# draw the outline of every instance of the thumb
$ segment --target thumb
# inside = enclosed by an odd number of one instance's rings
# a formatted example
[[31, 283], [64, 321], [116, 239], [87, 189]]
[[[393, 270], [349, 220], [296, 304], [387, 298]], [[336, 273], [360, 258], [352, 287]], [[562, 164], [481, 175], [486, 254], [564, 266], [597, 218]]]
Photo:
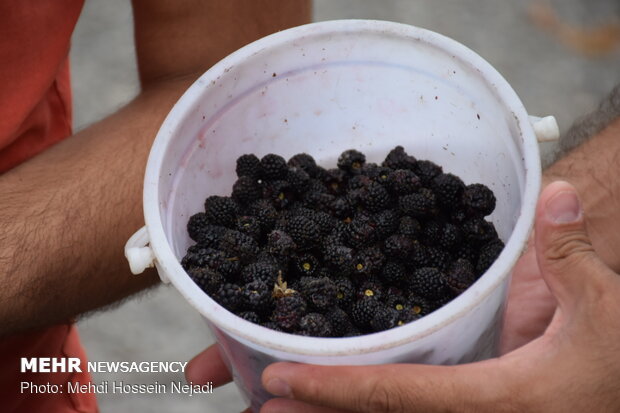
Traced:
[[[495, 359], [461, 366], [440, 366], [405, 364], [395, 364], [364, 366], [323, 366], [286, 363], [276, 363], [267, 367], [262, 374], [262, 381], [265, 389], [274, 395], [327, 408], [362, 413], [384, 413], [393, 412], [430, 413], [464, 411], [497, 412], [498, 403], [505, 402], [514, 389], [515, 378], [520, 376], [507, 374], [506, 364], [514, 362]], [[301, 411], [292, 407], [300, 405], [280, 399], [265, 404], [260, 413], [275, 413]], [[315, 412], [324, 410], [303, 410]]]
[[595, 253], [586, 230], [581, 202], [574, 187], [566, 182], [558, 181], [547, 186], [541, 194], [537, 207], [536, 215], [535, 236], [536, 252], [538, 263], [545, 281], [558, 301], [560, 308], [569, 309], [573, 307], [578, 300], [594, 288], [601, 285], [602, 279], [609, 271]]

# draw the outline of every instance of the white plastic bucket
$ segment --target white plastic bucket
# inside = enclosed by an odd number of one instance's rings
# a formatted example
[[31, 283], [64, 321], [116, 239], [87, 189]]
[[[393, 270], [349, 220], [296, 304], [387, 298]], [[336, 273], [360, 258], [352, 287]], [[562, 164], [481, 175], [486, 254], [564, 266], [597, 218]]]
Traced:
[[[344, 20], [310, 24], [274, 34], [253, 43], [228, 56], [200, 77], [179, 100], [161, 127], [149, 156], [144, 185], [144, 209], [146, 225], [131, 238], [126, 247], [127, 256], [136, 274], [154, 262], [163, 281], [172, 283], [205, 318], [220, 344], [243, 395], [256, 412], [269, 395], [260, 386], [260, 374], [268, 364], [280, 360], [322, 364], [370, 364], [403, 362], [454, 364], [483, 359], [495, 354], [510, 272], [524, 248], [533, 220], [541, 174], [536, 134], [522, 103], [507, 82], [483, 59], [459, 43], [432, 32], [406, 25], [379, 21]], [[187, 218], [202, 210], [205, 198], [210, 194], [228, 195], [235, 180], [235, 159], [245, 153], [261, 155], [272, 152], [287, 157], [306, 151], [324, 166], [333, 166], [339, 152], [353, 147], [366, 153], [369, 161], [380, 161], [395, 145], [401, 145], [416, 158], [433, 160], [468, 183], [479, 182], [488, 185], [497, 196], [497, 209], [490, 218], [507, 246], [486, 274], [450, 304], [408, 325], [376, 334], [350, 338], [311, 338], [276, 332], [240, 319], [209, 298], [189, 277], [179, 263], [191, 242], [186, 232]], [[538, 136], [557, 137], [557, 126], [553, 118], [537, 119]]]

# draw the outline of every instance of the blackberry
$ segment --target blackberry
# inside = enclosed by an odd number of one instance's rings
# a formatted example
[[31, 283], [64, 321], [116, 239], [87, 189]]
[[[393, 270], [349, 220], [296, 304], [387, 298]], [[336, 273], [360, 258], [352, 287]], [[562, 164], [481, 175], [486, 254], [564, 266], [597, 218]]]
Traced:
[[272, 288], [263, 281], [257, 280], [244, 285], [242, 288], [242, 302], [244, 307], [249, 310], [262, 314], [269, 312], [272, 310], [274, 304], [274, 300], [272, 296]]
[[349, 202], [347, 197], [336, 197], [329, 203], [328, 208], [335, 217], [340, 218], [345, 218], [352, 215], [353, 208]]
[[300, 292], [310, 306], [320, 311], [324, 311], [336, 305], [337, 297], [337, 287], [332, 280], [326, 277], [321, 277], [323, 278], [312, 279], [307, 282], [300, 285]]
[[242, 282], [246, 284], [258, 281], [262, 282], [271, 287], [275, 283], [280, 271], [278, 267], [272, 263], [264, 262], [254, 262], [244, 267], [241, 272], [240, 278]]
[[402, 214], [410, 216], [414, 218], [428, 218], [437, 214], [437, 201], [434, 193], [426, 188], [423, 188], [417, 193], [401, 196], [398, 200], [399, 208]]
[[222, 237], [227, 229], [222, 226], [208, 224], [205, 213], [198, 213], [191, 217], [188, 223], [188, 232], [191, 238], [205, 247], [214, 248], [218, 247]]
[[394, 195], [407, 195], [415, 192], [421, 187], [421, 180], [415, 173], [410, 170], [404, 169], [399, 169], [390, 173], [386, 178], [387, 187]]
[[463, 244], [455, 251], [453, 255], [456, 260], [460, 258], [465, 259], [472, 263], [476, 263], [478, 260], [478, 254], [477, 250], [468, 244]]
[[269, 233], [267, 237], [267, 250], [271, 253], [276, 255], [285, 256], [290, 256], [296, 249], [296, 245], [291, 237], [285, 232], [281, 230], [274, 230]]
[[309, 183], [310, 177], [303, 169], [295, 167], [289, 167], [286, 177], [286, 180], [290, 185], [294, 192], [301, 193], [307, 189]]
[[387, 238], [384, 243], [384, 252], [387, 257], [399, 260], [403, 260], [409, 257], [414, 247], [413, 240], [407, 236], [395, 234]]
[[403, 311], [398, 313], [398, 315], [397, 326], [401, 326], [409, 323], [418, 319], [422, 317], [422, 316], [414, 312], [414, 311], [410, 309], [407, 311]]
[[290, 158], [288, 162], [288, 167], [295, 167], [300, 169], [306, 172], [311, 178], [315, 178], [318, 172], [318, 168], [316, 163], [313, 157], [305, 153], [300, 153], [302, 154], [297, 154]]
[[287, 172], [287, 165], [285, 159], [278, 155], [274, 154], [267, 154], [260, 160], [261, 172], [261, 177], [266, 180], [272, 180], [285, 179]]
[[361, 190], [360, 201], [369, 212], [378, 212], [389, 207], [391, 203], [391, 198], [384, 186], [376, 182], [370, 182], [369, 185]]
[[241, 204], [248, 204], [260, 198], [262, 194], [262, 189], [258, 183], [255, 178], [248, 176], [240, 176], [237, 180], [233, 185], [232, 190], [231, 197], [236, 201]]
[[409, 280], [409, 285], [411, 290], [425, 298], [432, 300], [435, 300], [444, 297], [447, 293], [447, 285], [445, 281], [445, 276], [437, 268], [431, 267], [424, 267], [414, 271], [414, 272]]
[[299, 325], [299, 330], [305, 335], [316, 337], [331, 337], [333, 334], [333, 329], [331, 324], [325, 316], [321, 314], [317, 313], [310, 313], [301, 318]]
[[374, 317], [378, 309], [382, 304], [378, 301], [371, 298], [365, 298], [355, 302], [352, 307], [350, 312], [352, 321], [353, 321], [354, 325], [363, 331], [369, 330], [371, 321]]
[[388, 178], [390, 173], [394, 171], [390, 168], [382, 166], [378, 166], [373, 163], [369, 164], [366, 164], [363, 169], [362, 173], [367, 176], [374, 181], [384, 185], [388, 185]]
[[319, 225], [312, 220], [304, 216], [293, 216], [288, 222], [286, 226], [286, 230], [300, 250], [306, 250], [318, 246], [321, 240], [321, 234]]
[[284, 331], [283, 329], [279, 327], [279, 325], [275, 322], [270, 320], [260, 324], [262, 326], [271, 330], [282, 332]]
[[341, 337], [345, 336], [350, 332], [351, 332], [355, 329], [349, 316], [345, 311], [340, 308], [336, 307], [332, 309], [325, 313], [325, 317], [332, 327], [333, 337]]
[[361, 331], [354, 326], [352, 326], [352, 329], [346, 332], [342, 337], [353, 337], [362, 335]]
[[310, 208], [314, 208], [322, 210], [328, 210], [330, 205], [333, 203], [336, 197], [332, 195], [325, 192], [313, 190], [308, 190], [301, 194], [301, 203], [306, 207]]
[[189, 247], [187, 252], [181, 263], [186, 270], [192, 267], [207, 267], [222, 274], [227, 279], [231, 279], [235, 277], [239, 271], [241, 265], [238, 257], [230, 257], [223, 252], [215, 249], [202, 247], [201, 245], [195, 245], [190, 247]]
[[443, 223], [437, 220], [430, 220], [426, 222], [423, 231], [423, 238], [425, 245], [437, 246], [440, 242], [443, 230]]
[[354, 287], [352, 283], [348, 278], [344, 277], [339, 277], [334, 279], [334, 284], [336, 287], [336, 302], [339, 307], [343, 309], [348, 309], [353, 303], [355, 299], [355, 291]]
[[[328, 193], [328, 189], [326, 188], [324, 183], [319, 179], [311, 179], [308, 184], [308, 188], [307, 191], [310, 192], [314, 192], [326, 194]], [[323, 178], [326, 179], [326, 177]]]
[[356, 190], [362, 189], [366, 187], [372, 182], [373, 182], [372, 179], [365, 175], [356, 175], [352, 177], [351, 177], [348, 182], [347, 187], [348, 192], [352, 192]]
[[324, 212], [320, 211], [316, 211], [309, 209], [304, 208], [300, 210], [300, 215], [303, 215], [315, 222], [318, 226], [320, 231], [322, 235], [329, 234], [333, 230], [336, 224], [336, 220], [328, 214]]
[[453, 206], [459, 204], [461, 199], [462, 194], [465, 188], [463, 181], [458, 177], [449, 173], [443, 173], [433, 178], [432, 187], [437, 197], [438, 203], [444, 208], [449, 209]]
[[418, 220], [409, 216], [404, 216], [400, 218], [398, 229], [398, 233], [405, 236], [416, 239], [420, 237], [422, 232], [422, 228]]
[[258, 254], [259, 248], [256, 240], [250, 236], [238, 231], [232, 230], [227, 230], [223, 236], [220, 243], [220, 248], [224, 251], [239, 258], [245, 262], [249, 261]]
[[300, 276], [311, 276], [315, 274], [318, 270], [320, 264], [318, 259], [314, 255], [307, 253], [305, 253], [300, 255], [293, 259], [294, 271]]
[[263, 197], [271, 201], [272, 205], [277, 209], [281, 210], [288, 207], [295, 199], [295, 194], [290, 182], [283, 180], [273, 180], [271, 181], [266, 181], [263, 185]]
[[257, 179], [261, 173], [260, 164], [260, 160], [253, 154], [246, 154], [239, 157], [236, 162], [236, 172], [238, 177], [246, 176]]
[[239, 211], [239, 209], [235, 201], [229, 197], [215, 196], [209, 196], [205, 201], [205, 216], [209, 223], [216, 225], [220, 225], [231, 228], [234, 225], [236, 216]]
[[465, 290], [476, 281], [477, 277], [474, 271], [474, 268], [470, 261], [460, 258], [453, 262], [445, 274], [445, 279], [448, 285], [455, 294], [459, 294]]
[[241, 287], [235, 284], [227, 283], [221, 285], [214, 298], [218, 303], [230, 311], [234, 311], [233, 312], [242, 306], [242, 291]]
[[262, 231], [266, 233], [272, 230], [274, 226], [278, 216], [278, 212], [270, 201], [265, 199], [261, 199], [254, 202], [248, 206], [246, 213], [249, 215], [256, 217], [260, 225], [261, 225]]
[[376, 311], [373, 317], [370, 321], [370, 326], [372, 331], [377, 332], [384, 331], [398, 326], [400, 315], [398, 311], [388, 308], [384, 306], [379, 306]]
[[496, 205], [496, 199], [493, 193], [489, 188], [482, 184], [471, 184], [466, 187], [462, 196], [462, 203], [471, 216], [482, 217], [486, 216], [492, 213]]
[[443, 173], [443, 169], [438, 165], [431, 161], [425, 160], [418, 160], [413, 170], [420, 179], [421, 179], [422, 185], [426, 186], [430, 185], [434, 178], [439, 175]]
[[407, 265], [415, 267], [418, 267], [426, 264], [428, 260], [427, 253], [427, 248], [418, 241], [413, 239], [413, 241], [411, 252], [406, 261]]
[[364, 207], [361, 203], [361, 199], [363, 191], [363, 188], [354, 189], [350, 190], [345, 194], [345, 198], [347, 202], [350, 206], [353, 211], [353, 215], [355, 215], [355, 212], [360, 210]]
[[451, 223], [445, 222], [442, 227], [438, 243], [440, 247], [446, 250], [451, 251], [457, 248], [461, 245], [463, 237], [461, 230], [455, 225]]
[[218, 272], [206, 267], [190, 267], [187, 271], [190, 276], [195, 283], [204, 291], [208, 294], [211, 295], [217, 292], [220, 286], [225, 282], [225, 278]]
[[388, 210], [381, 211], [371, 217], [371, 220], [374, 224], [376, 232], [377, 240], [382, 240], [392, 234], [396, 232], [399, 224], [399, 218], [398, 214], [395, 210], [391, 209], [386, 209]]
[[348, 274], [352, 271], [354, 264], [353, 250], [351, 248], [341, 245], [331, 245], [326, 248], [323, 257], [326, 264], [336, 272], [342, 275]]
[[337, 163], [338, 168], [353, 174], [359, 174], [361, 171], [366, 159], [364, 154], [356, 150], [351, 149], [343, 152], [339, 157]]
[[381, 274], [381, 278], [388, 284], [400, 284], [405, 278], [407, 273], [403, 264], [395, 261], [388, 261], [382, 269]]
[[251, 216], [238, 216], [236, 224], [236, 230], [244, 234], [249, 236], [258, 241], [260, 241], [262, 234], [262, 228], [258, 219], [258, 218]]
[[344, 242], [349, 246], [355, 248], [360, 248], [374, 243], [376, 234], [376, 229], [371, 223], [368, 217], [361, 216], [358, 218], [354, 218], [347, 226], [344, 233]]
[[450, 295], [447, 295], [437, 300], [432, 301], [431, 304], [431, 311], [434, 311], [442, 307], [452, 301], [454, 297]]
[[476, 271], [477, 275], [482, 275], [493, 263], [498, 257], [504, 248], [504, 244], [501, 240], [497, 239], [489, 242], [484, 245], [480, 248], [480, 252], [478, 260], [476, 266]]
[[457, 206], [453, 206], [453, 208], [449, 213], [449, 221], [457, 225], [462, 225], [469, 216], [467, 212], [463, 206], [461, 205], [455, 205]]
[[384, 293], [386, 298], [393, 296], [403, 296], [404, 293], [402, 289], [394, 285], [391, 285], [386, 289]]
[[210, 225], [205, 213], [199, 212], [199, 213], [192, 215], [189, 220], [187, 226], [187, 230], [189, 235], [191, 239], [197, 242], [200, 242], [200, 239], [206, 228]]
[[426, 247], [425, 250], [426, 265], [430, 267], [434, 267], [438, 269], [443, 271], [447, 269], [452, 260], [451, 255], [447, 252], [441, 249], [433, 247]]
[[397, 146], [389, 152], [387, 156], [382, 164], [385, 167], [391, 168], [395, 170], [400, 169], [414, 170], [416, 165], [416, 160], [414, 157], [407, 154], [402, 146]]
[[341, 169], [336, 168], [328, 170], [323, 182], [328, 192], [334, 195], [339, 195], [345, 192], [346, 188], [347, 177], [347, 173]]
[[474, 246], [479, 246], [493, 240], [499, 238], [493, 224], [481, 218], [473, 218], [464, 222], [461, 228], [463, 232], [466, 241], [470, 243]]
[[383, 291], [384, 287], [379, 281], [375, 280], [369, 280], [361, 283], [357, 291], [357, 296], [358, 300], [368, 297], [368, 298], [372, 298], [376, 300], [381, 300], [383, 296]]
[[272, 315], [272, 319], [279, 327], [285, 331], [290, 331], [297, 328], [302, 317], [306, 314], [307, 308], [307, 302], [298, 294], [287, 295], [276, 300], [275, 308]]
[[245, 320], [255, 324], [259, 324], [261, 323], [261, 319], [259, 315], [255, 312], [251, 311], [244, 311], [246, 312], [241, 312], [237, 315]]
[[374, 275], [379, 273], [386, 259], [385, 255], [382, 253], [380, 248], [376, 247], [369, 247], [359, 251], [354, 260], [354, 273], [366, 275]]
[[385, 302], [386, 307], [399, 312], [399, 313], [411, 311], [411, 306], [409, 302], [406, 298], [401, 295], [392, 295], [387, 298]]
[[433, 308], [432, 302], [422, 297], [416, 293], [411, 293], [407, 298], [410, 308], [410, 312], [418, 316], [423, 316], [428, 314], [433, 311], [434, 307]]

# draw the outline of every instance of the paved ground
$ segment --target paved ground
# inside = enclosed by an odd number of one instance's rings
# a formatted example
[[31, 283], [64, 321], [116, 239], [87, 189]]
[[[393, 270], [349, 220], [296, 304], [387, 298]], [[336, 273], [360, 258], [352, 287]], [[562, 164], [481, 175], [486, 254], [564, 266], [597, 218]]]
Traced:
[[[616, 48], [614, 52], [593, 58], [587, 57], [533, 25], [528, 17], [529, 1], [496, 0], [316, 0], [315, 21], [342, 18], [369, 18], [397, 21], [417, 25], [448, 35], [473, 49], [495, 66], [513, 86], [531, 114], [554, 114], [564, 131], [576, 117], [594, 108], [600, 98], [620, 80], [620, 51]], [[81, 321], [80, 327], [90, 358], [94, 360], [186, 360], [212, 341], [202, 321], [173, 288], [160, 287], [111, 310], [95, 314]], [[75, 126], [80, 129], [118, 108], [138, 92], [131, 28], [131, 11], [127, 0], [91, 1], [87, 3], [74, 37], [72, 57], [75, 101]], [[191, 397], [107, 395], [100, 397], [101, 412], [238, 412], [244, 407], [234, 387], [230, 385], [207, 397]], [[551, 3], [556, 6], [561, 17], [574, 24], [593, 26], [618, 16], [619, 8], [617, 1], [557, 0]], [[118, 380], [134, 383], [168, 382], [183, 379], [173, 375], [100, 375], [95, 375], [95, 381]]]

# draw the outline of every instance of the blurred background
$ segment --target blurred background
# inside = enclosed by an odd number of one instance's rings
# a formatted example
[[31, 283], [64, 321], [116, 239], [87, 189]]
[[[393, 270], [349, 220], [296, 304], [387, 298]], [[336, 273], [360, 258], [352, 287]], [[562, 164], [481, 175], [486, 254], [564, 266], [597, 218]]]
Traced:
[[[515, 89], [531, 115], [555, 115], [563, 133], [578, 118], [595, 109], [598, 103], [620, 80], [620, 2], [612, 0], [315, 0], [314, 21], [348, 18], [364, 18], [397, 21], [433, 30], [457, 40], [475, 51], [493, 65]], [[160, 286], [112, 308], [86, 317], [80, 322], [81, 334], [90, 359], [96, 361], [186, 361], [213, 341], [201, 318], [172, 287]], [[74, 35], [71, 55], [74, 98], [74, 125], [77, 131], [117, 109], [139, 92], [133, 44], [131, 7], [128, 0], [89, 1], [86, 4]], [[245, 407], [233, 384], [207, 395], [99, 395], [101, 412], [239, 412]], [[148, 374], [94, 374], [94, 382], [122, 380], [128, 383], [165, 383], [183, 379], [182, 375]], [[545, 144], [542, 151], [547, 159], [554, 149], [552, 144]]]

